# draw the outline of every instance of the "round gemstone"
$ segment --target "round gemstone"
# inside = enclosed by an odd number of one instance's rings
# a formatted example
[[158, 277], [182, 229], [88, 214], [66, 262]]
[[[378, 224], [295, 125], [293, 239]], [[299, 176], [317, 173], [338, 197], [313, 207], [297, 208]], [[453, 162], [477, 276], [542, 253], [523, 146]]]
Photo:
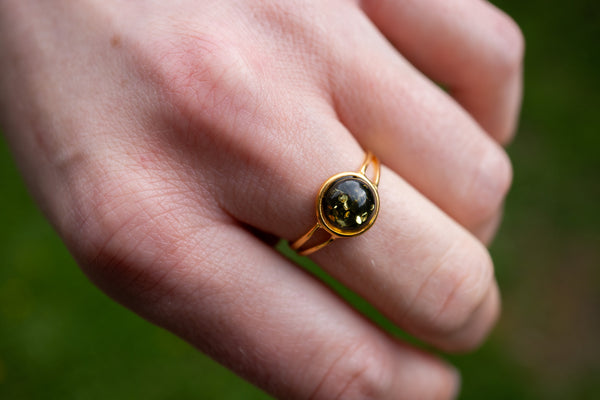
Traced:
[[358, 233], [364, 231], [369, 224], [375, 214], [376, 204], [376, 197], [371, 187], [360, 178], [353, 176], [344, 176], [331, 183], [326, 189], [321, 201], [321, 212], [323, 217], [330, 226], [341, 233], [346, 234]]

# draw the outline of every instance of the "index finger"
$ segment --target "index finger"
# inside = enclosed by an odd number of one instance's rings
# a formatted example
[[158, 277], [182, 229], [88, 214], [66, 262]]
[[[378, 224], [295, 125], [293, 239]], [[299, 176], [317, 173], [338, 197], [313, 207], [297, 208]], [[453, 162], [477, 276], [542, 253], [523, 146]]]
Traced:
[[442, 361], [391, 338], [353, 310], [330, 290], [225, 216], [214, 216], [213, 222], [199, 209], [181, 209], [181, 198], [176, 198], [166, 183], [137, 182], [121, 182], [117, 207], [110, 201], [100, 204], [98, 213], [106, 216], [90, 250], [94, 257], [80, 256], [81, 265], [97, 284], [122, 303], [151, 321], [172, 331], [240, 375], [281, 399], [445, 399], [454, 396], [458, 385], [456, 373]]

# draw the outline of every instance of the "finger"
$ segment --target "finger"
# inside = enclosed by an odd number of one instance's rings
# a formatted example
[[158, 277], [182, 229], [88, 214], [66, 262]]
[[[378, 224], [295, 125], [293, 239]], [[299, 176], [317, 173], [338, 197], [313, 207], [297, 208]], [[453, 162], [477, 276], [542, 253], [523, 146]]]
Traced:
[[436, 208], [411, 187], [389, 171], [384, 169], [380, 184], [381, 208], [376, 225], [361, 237], [337, 241], [332, 245], [314, 254], [313, 258], [331, 274], [357, 291], [391, 319], [410, 333], [447, 351], [462, 351], [472, 349], [481, 343], [497, 320], [499, 313], [499, 302], [494, 298], [495, 282], [492, 262], [487, 252], [479, 242]]
[[[483, 311], [472, 317], [488, 295], [494, 283], [492, 265], [488, 253], [479, 242], [393, 172], [384, 167], [382, 172], [380, 190], [382, 206], [378, 220], [372, 229], [361, 237], [337, 241], [312, 257], [333, 276], [365, 298], [404, 329], [444, 349], [461, 350], [470, 348], [481, 342], [497, 317], [497, 304], [488, 304]], [[330, 121], [329, 125], [318, 128], [312, 123], [310, 132], [289, 132], [290, 136], [305, 138], [293, 151], [285, 152], [286, 157], [269, 160], [242, 146], [235, 150], [241, 152], [216, 168], [235, 170], [230, 180], [216, 184], [225, 209], [236, 218], [261, 230], [292, 240], [298, 238], [315, 223], [314, 198], [319, 187], [328, 177], [341, 171], [356, 170], [364, 155], [351, 136], [338, 122]], [[265, 154], [282, 154], [277, 146], [263, 142], [261, 152]], [[249, 136], [256, 142], [259, 133], [253, 131]], [[297, 122], [296, 129], [307, 125]], [[297, 111], [294, 118], [301, 118]]]
[[492, 243], [497, 232], [500, 226], [503, 214], [502, 210], [499, 210], [490, 220], [486, 221], [480, 226], [473, 229], [473, 234], [480, 239], [480, 240], [484, 245], [488, 246]]
[[68, 238], [87, 274], [102, 288], [119, 301], [151, 321], [172, 331], [236, 372], [279, 398], [286, 399], [363, 399], [448, 399], [457, 389], [457, 379], [452, 369], [440, 361], [394, 340], [374, 327], [318, 282], [211, 207], [209, 199], [187, 189], [188, 184], [157, 174], [148, 179], [147, 166], [129, 162], [126, 180], [103, 171], [108, 180], [119, 184], [96, 198], [92, 207], [83, 207], [78, 214], [88, 214], [82, 226], [91, 240], [82, 252], [78, 238]]
[[[179, 51], [162, 60], [164, 80], [176, 85], [171, 91], [182, 114], [167, 122], [174, 135], [167, 142], [180, 143], [170, 158], [186, 165], [177, 169], [195, 176], [194, 171], [202, 171], [200, 192], [208, 190], [226, 212], [243, 223], [274, 235], [292, 240], [306, 232], [315, 222], [314, 198], [318, 189], [327, 178], [342, 171], [356, 170], [364, 156], [356, 140], [339, 121], [327, 98], [327, 90], [307, 78], [304, 70], [284, 64], [264, 80], [264, 56], [242, 51], [231, 52], [228, 48], [210, 49], [214, 65], [227, 67], [213, 70], [220, 79], [215, 85], [207, 85], [197, 69], [206, 67], [206, 59], [191, 57], [198, 47], [191, 43], [188, 51]], [[334, 277], [360, 294], [405, 329], [444, 349], [468, 349], [481, 342], [497, 316], [497, 308], [486, 306], [483, 313], [476, 313], [494, 284], [492, 263], [486, 250], [475, 238], [392, 171], [383, 168], [381, 191], [382, 209], [377, 224], [363, 236], [332, 245], [315, 255], [315, 260]], [[233, 112], [235, 118], [214, 120], [213, 116]], [[479, 315], [480, 322], [471, 321], [471, 315]], [[231, 65], [242, 66], [240, 72]], [[172, 65], [177, 73], [173, 76]]]
[[414, 65], [433, 79], [446, 85], [451, 93], [474, 117], [485, 130], [501, 143], [506, 143], [513, 135], [520, 105], [522, 86], [522, 63], [524, 40], [518, 27], [508, 16], [486, 1], [478, 0], [464, 0], [449, 2], [442, 0], [410, 1], [388, 0], [364, 0], [359, 2], [366, 13], [379, 28]]
[[371, 148], [390, 167], [462, 225], [477, 234], [482, 233], [481, 239], [489, 240], [501, 205], [511, 183], [512, 173], [510, 162], [504, 150], [488, 136], [456, 102], [412, 67], [383, 40], [367, 19], [358, 11], [353, 14], [351, 9], [345, 19], [352, 20], [352, 31], [344, 31], [337, 74], [332, 79], [332, 90], [335, 94], [335, 103], [337, 115], [364, 147]]

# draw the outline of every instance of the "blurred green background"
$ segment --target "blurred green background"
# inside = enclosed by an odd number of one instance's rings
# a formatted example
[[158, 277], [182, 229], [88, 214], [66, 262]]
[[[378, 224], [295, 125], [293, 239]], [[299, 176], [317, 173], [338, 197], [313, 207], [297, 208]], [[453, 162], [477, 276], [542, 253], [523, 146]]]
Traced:
[[[519, 134], [509, 150], [515, 169], [514, 186], [507, 203], [505, 222], [492, 250], [504, 299], [504, 315], [489, 341], [476, 353], [450, 357], [463, 373], [463, 399], [600, 399], [600, 1], [584, 0], [558, 2], [517, 0], [495, 2], [521, 25], [527, 40], [525, 97]], [[270, 398], [176, 338], [113, 303], [87, 281], [28, 196], [4, 142], [0, 141], [0, 326], [0, 399], [266, 399]], [[360, 309], [369, 309], [358, 301]]]

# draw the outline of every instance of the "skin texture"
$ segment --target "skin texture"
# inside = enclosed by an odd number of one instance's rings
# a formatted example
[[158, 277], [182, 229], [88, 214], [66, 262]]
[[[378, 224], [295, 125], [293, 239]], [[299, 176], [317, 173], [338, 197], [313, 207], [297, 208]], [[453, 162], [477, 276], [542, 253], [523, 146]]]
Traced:
[[29, 188], [87, 275], [110, 296], [153, 322], [168, 329], [275, 396], [284, 399], [448, 399], [457, 394], [459, 378], [452, 367], [383, 333], [312, 277], [282, 257], [252, 232], [295, 240], [314, 223], [314, 197], [322, 182], [338, 172], [356, 170], [367, 147], [380, 157], [383, 165], [380, 187], [382, 205], [378, 221], [370, 231], [357, 238], [339, 241], [311, 256], [323, 269], [373, 304], [404, 330], [445, 351], [465, 351], [480, 345], [498, 317], [500, 303], [491, 260], [484, 244], [490, 241], [499, 222], [501, 206], [511, 180], [511, 165], [502, 147], [514, 132], [520, 99], [523, 40], [517, 26], [503, 13], [481, 0], [327, 0], [233, 0], [124, 2], [115, 0], [5, 0], [0, 3], [0, 120]]

